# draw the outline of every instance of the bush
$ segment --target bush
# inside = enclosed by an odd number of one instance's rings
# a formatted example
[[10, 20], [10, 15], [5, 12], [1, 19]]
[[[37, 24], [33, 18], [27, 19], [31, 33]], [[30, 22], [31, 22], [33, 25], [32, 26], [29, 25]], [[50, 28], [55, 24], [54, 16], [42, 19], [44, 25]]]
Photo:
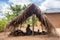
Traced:
[[4, 28], [7, 23], [8, 22], [4, 19], [0, 20], [0, 31], [4, 29]]

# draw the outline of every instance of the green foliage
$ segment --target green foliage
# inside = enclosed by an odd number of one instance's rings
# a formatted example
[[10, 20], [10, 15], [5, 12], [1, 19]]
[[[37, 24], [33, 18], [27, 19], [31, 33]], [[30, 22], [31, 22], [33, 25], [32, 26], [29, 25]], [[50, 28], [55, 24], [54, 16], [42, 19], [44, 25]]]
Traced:
[[6, 19], [2, 19], [1, 21], [0, 19], [0, 30], [3, 30], [5, 26], [7, 23]]
[[33, 15], [32, 18], [32, 24], [36, 26], [37, 26], [37, 20], [36, 15]]
[[23, 6], [19, 5], [14, 6], [10, 5], [10, 9], [12, 10], [13, 14], [9, 14], [9, 13], [10, 12], [6, 13], [5, 17], [6, 16], [8, 22], [15, 18], [16, 16], [20, 15], [23, 10], [25, 9], [26, 5]]
[[16, 15], [14, 16], [17, 16], [22, 13], [20, 12], [26, 8], [26, 5], [23, 6], [23, 7], [20, 5], [18, 5], [14, 6], [10, 5], [10, 9], [14, 12], [12, 13]]
[[6, 15], [5, 15], [7, 19], [7, 22], [10, 22], [14, 17], [15, 19], [15, 14], [12, 14], [6, 13]]
[[37, 26], [37, 20], [36, 15], [34, 15], [30, 17], [26, 20], [26, 24], [34, 25]]

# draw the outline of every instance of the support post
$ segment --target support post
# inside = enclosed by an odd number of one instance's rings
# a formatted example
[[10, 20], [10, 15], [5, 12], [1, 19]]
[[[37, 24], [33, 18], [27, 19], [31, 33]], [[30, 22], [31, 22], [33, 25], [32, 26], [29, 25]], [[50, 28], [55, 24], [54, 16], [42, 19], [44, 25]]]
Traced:
[[33, 25], [32, 30], [32, 35], [34, 35], [34, 25], [35, 15], [33, 15], [32, 18], [32, 27]]
[[21, 30], [22, 24], [21, 22], [20, 26], [20, 30]]

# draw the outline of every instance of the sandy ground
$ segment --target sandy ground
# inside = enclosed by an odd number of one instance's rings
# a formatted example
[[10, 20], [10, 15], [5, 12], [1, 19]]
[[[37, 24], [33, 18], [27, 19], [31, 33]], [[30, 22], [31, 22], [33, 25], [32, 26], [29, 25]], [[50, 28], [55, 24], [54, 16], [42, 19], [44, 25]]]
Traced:
[[[15, 37], [9, 36], [11, 37], [8, 36], [9, 32], [3, 32], [1, 33], [0, 34], [0, 40], [60, 40], [60, 37], [51, 36], [43, 35], [39, 35], [31, 36], [33, 35], [29, 36], [21, 36]], [[60, 28], [55, 29], [57, 30], [57, 33], [60, 34], [59, 32], [60, 30]]]
[[60, 40], [60, 38], [58, 37], [49, 37], [45, 35], [43, 36], [44, 35], [32, 36], [25, 36], [13, 37], [7, 37], [9, 36], [2, 34], [4, 35], [0, 34], [0, 40]]

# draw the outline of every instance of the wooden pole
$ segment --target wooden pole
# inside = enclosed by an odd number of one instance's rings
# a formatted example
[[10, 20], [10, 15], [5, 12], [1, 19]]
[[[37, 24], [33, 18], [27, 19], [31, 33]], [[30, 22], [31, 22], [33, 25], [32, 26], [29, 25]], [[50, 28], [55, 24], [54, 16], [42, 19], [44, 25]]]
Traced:
[[21, 22], [20, 26], [20, 30], [21, 30], [22, 24]]
[[32, 30], [32, 35], [34, 35], [34, 25], [35, 15], [33, 15], [32, 18], [32, 27], [33, 25]]

